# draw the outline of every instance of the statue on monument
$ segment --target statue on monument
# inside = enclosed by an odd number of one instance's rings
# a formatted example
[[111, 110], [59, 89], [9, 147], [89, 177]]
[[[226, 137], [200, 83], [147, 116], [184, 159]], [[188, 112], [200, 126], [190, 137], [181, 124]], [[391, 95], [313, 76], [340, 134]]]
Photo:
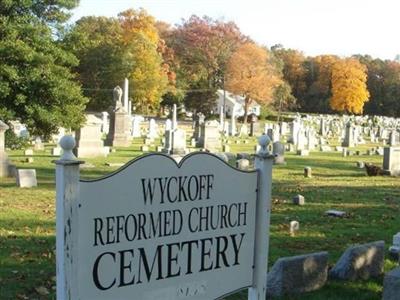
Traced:
[[123, 107], [122, 102], [122, 98], [123, 90], [118, 86], [116, 86], [113, 90], [113, 99], [115, 103], [115, 109], [116, 111], [122, 109]]

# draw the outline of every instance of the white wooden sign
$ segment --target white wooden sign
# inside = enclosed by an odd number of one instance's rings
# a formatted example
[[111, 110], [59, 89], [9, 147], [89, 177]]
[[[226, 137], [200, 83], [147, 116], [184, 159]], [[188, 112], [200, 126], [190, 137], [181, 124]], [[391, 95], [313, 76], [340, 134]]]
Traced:
[[[57, 161], [57, 200], [62, 197], [62, 204], [57, 203], [57, 298], [62, 299], [119, 299], [123, 300], [132, 299], [154, 300], [161, 299], [182, 299], [205, 300], [218, 299], [243, 288], [254, 287], [253, 295], [265, 293], [265, 274], [262, 291], [257, 287], [261, 269], [266, 275], [266, 259], [263, 266], [254, 268], [260, 258], [255, 247], [267, 247], [263, 251], [267, 254], [268, 244], [257, 239], [256, 223], [265, 227], [267, 219], [257, 220], [260, 192], [258, 187], [259, 171], [244, 171], [233, 168], [214, 155], [206, 153], [196, 153], [187, 156], [178, 164], [168, 156], [160, 154], [150, 154], [132, 161], [109, 176], [91, 181], [79, 181], [65, 173], [66, 166], [72, 165], [79, 176], [79, 165], [71, 159]], [[265, 241], [268, 233], [259, 228], [258, 233]], [[252, 299], [262, 299], [257, 296], [248, 296]]]

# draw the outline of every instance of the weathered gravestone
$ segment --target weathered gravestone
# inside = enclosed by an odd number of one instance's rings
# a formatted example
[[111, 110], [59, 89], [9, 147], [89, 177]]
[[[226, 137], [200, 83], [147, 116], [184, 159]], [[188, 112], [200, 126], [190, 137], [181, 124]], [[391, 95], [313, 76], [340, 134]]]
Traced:
[[137, 299], [216, 299], [237, 290], [249, 287], [249, 300], [264, 300], [266, 287], [266, 263], [268, 255], [269, 214], [271, 186], [272, 158], [267, 149], [268, 138], [263, 137], [259, 140], [262, 147], [256, 158], [256, 171], [245, 171], [234, 169], [219, 158], [209, 153], [194, 153], [183, 158], [178, 165], [170, 156], [158, 154], [143, 156], [128, 163], [118, 171], [102, 178], [88, 181], [79, 179], [79, 162], [73, 157], [74, 138], [64, 137], [60, 143], [64, 155], [56, 162], [57, 214], [56, 222], [57, 228], [57, 299], [132, 299], [132, 295]]
[[9, 126], [0, 120], [0, 178], [2, 177], [6, 177], [9, 175], [8, 170], [9, 163], [8, 161], [8, 157], [5, 151], [5, 131], [9, 129]]
[[44, 145], [41, 138], [40, 137], [36, 137], [35, 139], [34, 150], [36, 151], [40, 151], [44, 150]]
[[102, 134], [101, 129], [102, 121], [92, 114], [88, 114], [86, 117], [86, 121], [82, 128], [76, 131], [76, 141], [77, 139], [76, 155], [79, 157], [85, 157], [106, 156], [108, 155], [107, 148], [104, 147], [102, 138]]
[[383, 170], [387, 172], [389, 175], [396, 176], [400, 176], [400, 147], [385, 147], [384, 150], [383, 166]]
[[216, 152], [221, 149], [222, 145], [221, 141], [221, 137], [219, 129], [219, 124], [218, 122], [214, 120], [215, 121], [206, 121], [202, 126], [201, 132], [202, 134], [199, 140], [200, 142], [198, 145], [198, 147], [206, 149], [210, 151], [211, 152]]
[[379, 241], [371, 243], [358, 245], [350, 247], [345, 251], [336, 264], [329, 272], [329, 276], [336, 279], [348, 280], [367, 279], [381, 275], [383, 271], [385, 246], [383, 241]]
[[35, 169], [17, 169], [16, 180], [17, 186], [23, 188], [37, 187], [36, 171]]
[[148, 138], [154, 140], [152, 139], [158, 138], [158, 127], [154, 119], [150, 119], [149, 124], [148, 132], [147, 136]]
[[280, 142], [279, 141], [273, 143], [273, 149], [272, 151], [274, 155], [274, 164], [285, 164], [284, 151], [285, 153], [284, 145]]
[[268, 274], [267, 291], [268, 298], [273, 297], [280, 297], [286, 295], [292, 295], [316, 290], [324, 286], [327, 280], [328, 262], [328, 252], [319, 252], [310, 254], [281, 258], [277, 260]]
[[342, 145], [342, 147], [353, 147], [355, 146], [354, 129], [354, 128], [350, 122], [346, 124], [345, 135]]

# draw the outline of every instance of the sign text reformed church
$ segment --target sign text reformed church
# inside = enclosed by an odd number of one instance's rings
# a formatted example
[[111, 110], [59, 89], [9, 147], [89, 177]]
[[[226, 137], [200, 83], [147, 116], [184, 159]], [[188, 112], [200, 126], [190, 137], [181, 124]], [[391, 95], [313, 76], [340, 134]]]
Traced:
[[[73, 295], [72, 299], [216, 299], [240, 289], [254, 286], [256, 214], [258, 191], [258, 171], [238, 171], [213, 155], [204, 153], [197, 153], [185, 157], [179, 165], [170, 157], [159, 154], [143, 156], [129, 163], [113, 174], [96, 180], [77, 182], [75, 206], [70, 217], [66, 216], [67, 232], [70, 228], [76, 235], [65, 238], [63, 250], [67, 261], [60, 267], [59, 257], [61, 253], [57, 252], [58, 274], [65, 284], [63, 290]], [[76, 225], [69, 227], [68, 221], [72, 221]], [[68, 272], [72, 272], [73, 278], [68, 279]], [[65, 276], [58, 273], [65, 268]], [[74, 261], [68, 261], [72, 254]]]

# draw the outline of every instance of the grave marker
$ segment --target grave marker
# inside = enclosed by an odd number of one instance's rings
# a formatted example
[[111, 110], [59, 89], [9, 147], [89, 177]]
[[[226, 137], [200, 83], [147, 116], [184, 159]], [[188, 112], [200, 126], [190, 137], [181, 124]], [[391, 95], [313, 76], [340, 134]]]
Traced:
[[35, 169], [17, 169], [16, 180], [18, 188], [19, 187], [24, 188], [37, 187], [36, 171]]

